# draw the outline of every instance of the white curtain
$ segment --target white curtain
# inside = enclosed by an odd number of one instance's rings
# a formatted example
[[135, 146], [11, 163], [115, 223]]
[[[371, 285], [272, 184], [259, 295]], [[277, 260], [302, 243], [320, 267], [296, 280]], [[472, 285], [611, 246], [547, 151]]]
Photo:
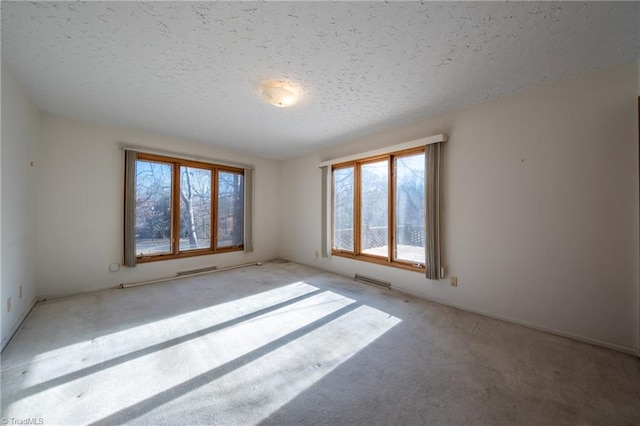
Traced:
[[127, 267], [135, 267], [137, 263], [135, 249], [135, 233], [136, 203], [135, 179], [136, 171], [137, 151], [125, 150], [125, 181], [124, 224], [124, 255], [123, 264]]
[[440, 276], [441, 263], [440, 250], [440, 185], [441, 163], [441, 143], [426, 144], [425, 159], [425, 225], [426, 279], [439, 280]]

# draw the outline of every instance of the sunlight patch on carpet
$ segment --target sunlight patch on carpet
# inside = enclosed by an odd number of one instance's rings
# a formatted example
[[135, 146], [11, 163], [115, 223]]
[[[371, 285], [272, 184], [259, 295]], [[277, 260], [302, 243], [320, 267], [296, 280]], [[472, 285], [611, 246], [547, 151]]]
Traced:
[[237, 400], [231, 397], [242, 382], [242, 400], [260, 400], [260, 408], [247, 409], [247, 421], [255, 421], [268, 415], [327, 374], [400, 321], [380, 311], [363, 305], [348, 297], [300, 282], [266, 292], [134, 327], [95, 339], [92, 345], [78, 350], [40, 358], [28, 367], [29, 378], [16, 395], [2, 395], [8, 399], [7, 413], [24, 413], [45, 414], [52, 419], [65, 419], [70, 410], [88, 422], [102, 421], [113, 422], [149, 415], [157, 408], [185, 399], [196, 406], [203, 401], [214, 404], [214, 411], [223, 415], [229, 410], [237, 410]]

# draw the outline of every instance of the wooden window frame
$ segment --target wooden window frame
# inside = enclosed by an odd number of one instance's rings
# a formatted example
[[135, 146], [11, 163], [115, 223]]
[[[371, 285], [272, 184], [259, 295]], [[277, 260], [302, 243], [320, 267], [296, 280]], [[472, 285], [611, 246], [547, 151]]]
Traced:
[[[403, 260], [397, 259], [394, 252], [396, 238], [395, 231], [396, 172], [395, 159], [426, 152], [425, 147], [417, 147], [391, 153], [358, 159], [331, 165], [331, 185], [332, 189], [331, 200], [331, 253], [336, 256], [388, 266], [421, 273], [425, 273], [425, 265]], [[387, 257], [362, 253], [361, 218], [362, 208], [361, 204], [362, 184], [361, 179], [362, 165], [381, 161], [388, 160], [388, 174], [387, 189], [388, 193], [387, 220], [387, 245], [388, 249]], [[353, 166], [354, 172], [354, 204], [353, 208], [354, 214], [353, 227], [354, 251], [335, 249], [335, 199], [334, 170], [342, 169]]]
[[[171, 157], [145, 153], [138, 153], [137, 161], [147, 161], [172, 165], [171, 192], [171, 237], [170, 241], [171, 253], [136, 255], [137, 263], [144, 263], [206, 255], [239, 251], [244, 250], [244, 245], [220, 248], [217, 247], [218, 231], [218, 175], [220, 171], [236, 173], [244, 177], [244, 169]], [[211, 220], [209, 233], [210, 241], [210, 247], [185, 250], [180, 251], [180, 185], [181, 181], [180, 170], [181, 166], [201, 169], [211, 171]]]

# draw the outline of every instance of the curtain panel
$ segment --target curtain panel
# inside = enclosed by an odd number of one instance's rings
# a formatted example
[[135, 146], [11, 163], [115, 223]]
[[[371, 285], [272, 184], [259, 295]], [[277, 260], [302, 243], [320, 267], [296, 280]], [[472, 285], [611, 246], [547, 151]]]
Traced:
[[135, 236], [136, 202], [135, 180], [136, 172], [137, 151], [125, 150], [125, 181], [124, 224], [124, 255], [123, 264], [127, 267], [135, 267], [137, 263], [135, 249], [136, 245]]
[[253, 210], [254, 174], [254, 170], [250, 168], [245, 168], [244, 171], [244, 245], [244, 252], [249, 253], [254, 251], [253, 244], [253, 230], [252, 226]]
[[426, 144], [425, 151], [425, 251], [426, 257], [425, 261], [426, 273], [426, 279], [439, 280], [440, 276], [441, 263], [440, 244], [440, 186], [441, 164], [441, 147], [442, 143]]

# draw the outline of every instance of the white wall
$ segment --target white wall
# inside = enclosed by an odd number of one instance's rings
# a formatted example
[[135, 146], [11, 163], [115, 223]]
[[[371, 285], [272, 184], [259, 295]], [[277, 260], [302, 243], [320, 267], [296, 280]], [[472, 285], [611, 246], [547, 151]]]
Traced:
[[[124, 282], [133, 282], [171, 276], [178, 271], [214, 265], [221, 267], [269, 259], [277, 256], [277, 246], [274, 242], [278, 236], [275, 227], [279, 211], [278, 198], [279, 162], [249, 157], [205, 144], [157, 136], [152, 134], [70, 120], [45, 114], [43, 122], [43, 139], [39, 149], [39, 156], [38, 251], [37, 270], [38, 296], [43, 297], [112, 287]], [[123, 256], [123, 216], [124, 152], [117, 147], [123, 143], [130, 144], [251, 165], [255, 166], [254, 241], [254, 253], [237, 252], [141, 264], [134, 268], [121, 268], [119, 272], [109, 273], [109, 263], [121, 263]]]
[[[1, 243], [1, 298], [0, 308], [2, 348], [6, 344], [16, 328], [32, 307], [36, 297], [35, 260], [36, 256], [36, 200], [37, 196], [36, 173], [38, 162], [36, 158], [36, 147], [41, 135], [41, 114], [34, 105], [7, 65], [2, 59], [1, 78], [2, 125], [1, 138]], [[10, 297], [12, 301], [11, 311], [7, 313], [7, 301]], [[20, 297], [20, 286], [22, 286], [22, 297]]]
[[[281, 221], [281, 255], [291, 260], [351, 276], [357, 272], [393, 282], [394, 287], [435, 300], [630, 351], [639, 350], [638, 146], [637, 119], [638, 63], [627, 65], [539, 88], [441, 116], [311, 155], [284, 162], [281, 180], [284, 197]], [[329, 259], [315, 258], [315, 250], [320, 250], [320, 179], [319, 162], [439, 133], [449, 133], [450, 139], [445, 148], [443, 217], [444, 261], [449, 273], [458, 277], [458, 288], [448, 286], [448, 280], [431, 282], [418, 273], [335, 257]]]

